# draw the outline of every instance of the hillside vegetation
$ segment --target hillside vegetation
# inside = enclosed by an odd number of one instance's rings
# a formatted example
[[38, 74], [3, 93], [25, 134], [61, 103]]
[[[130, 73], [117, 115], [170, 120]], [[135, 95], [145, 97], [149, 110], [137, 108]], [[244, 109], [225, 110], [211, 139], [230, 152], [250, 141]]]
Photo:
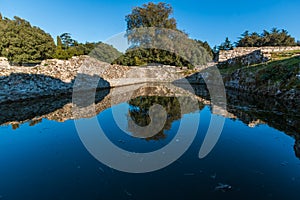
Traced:
[[13, 65], [32, 64], [39, 63], [46, 59], [54, 58], [66, 60], [73, 56], [90, 55], [102, 61], [110, 62], [122, 55], [119, 51], [110, 45], [100, 42], [84, 43], [86, 44], [80, 43], [73, 39], [69, 33], [64, 33], [57, 37], [56, 45], [50, 34], [35, 26], [33, 26], [27, 21], [19, 17], [14, 17], [14, 19], [3, 18], [0, 13], [0, 57], [6, 57]]
[[[196, 65], [200, 65], [205, 64], [212, 59], [213, 52], [208, 43], [198, 40], [189, 38], [187, 33], [178, 29], [176, 20], [172, 17], [173, 9], [170, 4], [162, 3], [153, 3], [151, 2], [138, 7], [133, 8], [131, 13], [124, 17], [127, 25], [126, 36], [131, 46], [124, 55], [110, 45], [100, 42], [92, 42], [80, 43], [71, 37], [71, 33], [63, 33], [54, 40], [51, 35], [39, 28], [31, 25], [29, 22], [19, 17], [14, 17], [14, 19], [3, 18], [0, 13], [0, 57], [5, 57], [14, 65], [21, 65], [29, 63], [38, 63], [46, 59], [53, 58], [66, 60], [74, 56], [89, 55], [102, 61], [123, 65], [137, 66], [155, 63], [192, 68]], [[150, 28], [145, 32], [135, 31], [140, 28]], [[148, 44], [153, 44], [158, 42], [160, 46], [154, 46], [147, 47]], [[175, 50], [171, 52], [167, 51], [169, 49]], [[163, 35], [162, 30], [166, 30]]]
[[260, 91], [277, 95], [281, 95], [283, 93], [288, 91], [293, 92], [296, 90], [300, 90], [300, 51], [288, 51], [290, 52], [274, 53], [272, 55], [272, 59], [267, 63], [251, 65], [246, 67], [234, 66], [223, 69], [220, 69], [222, 75], [227, 83], [231, 81], [238, 81], [240, 86], [246, 89], [250, 89], [254, 91]]
[[0, 56], [8, 58], [9, 61], [16, 63], [22, 63], [24, 62], [29, 63], [33, 63], [41, 61], [48, 58], [52, 58], [53, 54], [55, 51], [55, 44], [52, 37], [39, 28], [31, 25], [30, 23], [23, 19], [16, 17], [12, 20], [4, 18], [0, 14]]

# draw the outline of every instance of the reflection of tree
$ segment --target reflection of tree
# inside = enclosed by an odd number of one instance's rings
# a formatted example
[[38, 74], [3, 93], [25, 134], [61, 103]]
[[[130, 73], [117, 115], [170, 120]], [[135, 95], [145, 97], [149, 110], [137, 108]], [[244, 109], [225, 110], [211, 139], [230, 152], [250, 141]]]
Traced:
[[[178, 101], [177, 97], [171, 97], [151, 96], [143, 96], [136, 98], [129, 101], [130, 108], [129, 111], [130, 116], [138, 126], [146, 126], [150, 124], [151, 120], [149, 116], [149, 108], [154, 105], [157, 104], [163, 106], [167, 114], [167, 117], [166, 122], [163, 128], [160, 132], [153, 136], [145, 139], [148, 140], [159, 140], [164, 139], [167, 137], [164, 132], [166, 130], [170, 130], [174, 121], [179, 120], [182, 116], [182, 114], [186, 114], [187, 113], [182, 113], [179, 101]], [[188, 102], [190, 101], [190, 97], [183, 97], [183, 102]], [[202, 109], [204, 107], [201, 103], [201, 106], [199, 106], [199, 109]], [[193, 110], [189, 109], [188, 108], [189, 112], [193, 112]]]

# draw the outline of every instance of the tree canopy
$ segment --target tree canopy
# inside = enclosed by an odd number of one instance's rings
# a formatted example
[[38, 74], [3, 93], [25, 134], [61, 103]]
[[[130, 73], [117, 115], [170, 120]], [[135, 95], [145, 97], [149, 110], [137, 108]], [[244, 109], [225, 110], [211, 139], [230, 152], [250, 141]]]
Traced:
[[137, 7], [133, 8], [132, 13], [128, 15], [125, 17], [127, 24], [127, 31], [134, 30], [132, 29], [143, 27], [151, 27], [164, 28], [176, 30], [177, 29], [176, 20], [174, 19], [169, 16], [173, 13], [173, 9], [170, 4], [163, 3], [161, 2], [157, 4], [151, 2], [147, 4], [143, 4], [142, 7]]
[[123, 54], [110, 45], [100, 42], [95, 42], [91, 43], [87, 42], [84, 44], [80, 43], [73, 39], [70, 33], [64, 33], [57, 37], [56, 46], [53, 39], [50, 34], [46, 33], [38, 27], [33, 26], [27, 21], [18, 17], [14, 17], [14, 19], [3, 18], [0, 13], [0, 56], [8, 58], [9, 61], [15, 64], [39, 63], [43, 60], [51, 58], [64, 59], [68, 59], [73, 56], [86, 55], [91, 54], [91, 56], [101, 60], [101, 61], [112, 62], [112, 58], [116, 59]]
[[183, 66], [191, 67], [195, 65], [200, 65], [204, 64], [211, 59], [210, 54], [206, 52], [208, 44], [188, 38], [188, 35], [182, 31], [177, 29], [176, 20], [172, 17], [173, 9], [170, 4], [162, 3], [161, 2], [156, 4], [152, 3], [144, 4], [140, 7], [133, 8], [132, 13], [126, 16], [125, 19], [127, 26], [126, 34], [128, 41], [131, 45], [126, 54], [118, 59], [115, 63], [126, 65], [142, 65], [150, 63], [158, 63], [170, 65]]
[[233, 45], [227, 36], [225, 40], [218, 48], [220, 50], [229, 50], [233, 49]]
[[52, 57], [59, 59], [68, 59], [72, 57], [72, 56], [89, 55], [102, 61], [111, 63], [114, 60], [122, 55], [119, 51], [112, 46], [101, 42], [92, 42], [94, 43], [86, 42], [85, 44], [77, 42], [75, 39], [73, 39], [70, 33], [64, 33], [59, 36], [57, 36], [57, 45], [55, 53]]
[[53, 38], [38, 27], [33, 26], [27, 21], [15, 16], [13, 20], [0, 16], [0, 56], [7, 57], [10, 62], [21, 64], [22, 63], [32, 63], [46, 59], [51, 58], [55, 50], [55, 44]]
[[[113, 47], [113, 46], [100, 42], [96, 43], [87, 43], [84, 45], [88, 50], [89, 51], [93, 45], [94, 48], [90, 51], [89, 55], [92, 57], [104, 62], [111, 63], [123, 55], [123, 54]], [[87, 48], [88, 47], [90, 48]]]
[[140, 48], [142, 49], [136, 49], [127, 51], [126, 53], [114, 61], [113, 64], [117, 64], [131, 66], [138, 66], [150, 64], [155, 63], [159, 63], [167, 65], [182, 67], [194, 68], [193, 67], [193, 65], [183, 58], [176, 54], [165, 50], [150, 48], [152, 49], [146, 49]]
[[266, 30], [263, 31], [263, 33], [259, 34], [255, 32], [249, 33], [249, 31], [245, 31], [241, 36], [236, 44], [237, 47], [251, 47], [272, 46], [296, 46], [297, 44], [295, 40], [296, 39], [290, 36], [286, 30], [282, 29], [283, 30], [278, 30], [277, 28], [273, 28], [270, 32]]

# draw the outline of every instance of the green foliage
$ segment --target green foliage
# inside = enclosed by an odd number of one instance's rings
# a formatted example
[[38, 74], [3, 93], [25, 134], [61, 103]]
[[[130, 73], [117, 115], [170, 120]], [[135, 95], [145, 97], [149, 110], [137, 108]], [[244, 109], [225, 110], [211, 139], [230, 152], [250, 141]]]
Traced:
[[[85, 51], [86, 52], [90, 51], [89, 55], [92, 57], [104, 62], [111, 63], [123, 55], [123, 54], [113, 47], [113, 46], [100, 42], [96, 43], [87, 43], [84, 45]], [[93, 47], [95, 48], [92, 48]]]
[[225, 43], [223, 43], [217, 48], [220, 50], [232, 50], [233, 48], [233, 46], [231, 42], [227, 36], [224, 42]]
[[57, 47], [55, 52], [56, 53], [52, 56], [57, 59], [61, 59], [65, 60], [70, 58], [74, 56], [87, 55], [89, 55], [102, 61], [108, 62], [110, 63], [122, 55], [120, 52], [110, 45], [101, 42], [95, 43], [90, 43], [88, 42], [84, 44], [80, 43], [73, 39], [69, 33], [65, 33], [60, 36], [57, 36]]
[[139, 66], [153, 63], [157, 63], [181, 67], [187, 66], [189, 68], [193, 68], [194, 66], [192, 65], [187, 61], [181, 57], [175, 54], [165, 50], [150, 48], [152, 49], [133, 49], [128, 51], [123, 55], [113, 62], [115, 64], [131, 66]]
[[67, 59], [72, 58], [70, 57], [74, 56], [84, 55], [84, 52], [81, 47], [81, 44], [78, 44], [78, 42], [72, 38], [70, 33], [63, 33], [62, 35], [58, 36], [57, 37], [57, 44], [55, 53], [53, 54], [53, 58], [66, 60]]
[[295, 40], [295, 38], [291, 37], [286, 30], [282, 29], [283, 30], [278, 30], [277, 28], [273, 28], [270, 32], [266, 30], [264, 30], [262, 34], [259, 34], [255, 32], [251, 33], [248, 32], [250, 31], [245, 31], [242, 35], [239, 40], [236, 44], [237, 47], [251, 47], [272, 46], [296, 46], [297, 44]]
[[[282, 91], [293, 89], [300, 89], [300, 80], [298, 76], [300, 72], [300, 60], [299, 56], [293, 56], [289, 57], [286, 57], [279, 60], [271, 61], [267, 63], [259, 64], [252, 65], [248, 67], [244, 66], [245, 67], [237, 66], [231, 66], [227, 68], [219, 69], [222, 75], [225, 79], [230, 80], [233, 73], [239, 70], [240, 84], [243, 85], [255, 84], [256, 91], [257, 90], [269, 88], [271, 90], [275, 90], [275, 93], [279, 89]], [[250, 79], [254, 79], [254, 83], [249, 83]]]
[[300, 54], [300, 50], [294, 50], [290, 51], [280, 52], [275, 52], [271, 53], [271, 56], [272, 60], [280, 60], [293, 57], [295, 56], [299, 56]]
[[0, 56], [6, 57], [11, 62], [19, 64], [26, 63], [34, 63], [39, 62], [52, 56], [55, 50], [55, 45], [52, 37], [39, 28], [34, 26], [31, 26], [30, 23], [23, 19], [16, 17], [12, 20], [5, 18], [3, 19], [1, 15], [0, 20]]
[[157, 4], [151, 2], [147, 4], [145, 4], [144, 3], [142, 7], [136, 7], [131, 11], [133, 12], [125, 17], [127, 24], [127, 32], [136, 28], [147, 27], [151, 27], [164, 28], [176, 30], [177, 29], [176, 25], [176, 21], [174, 18], [170, 18], [170, 16], [173, 12], [173, 9], [170, 4], [163, 3], [161, 2]]
[[212, 48], [210, 46], [207, 41], [203, 42], [200, 40], [196, 40], [198, 39], [194, 40], [199, 43], [207, 52], [209, 56], [213, 58], [214, 56], [214, 52]]
[[63, 48], [66, 49], [73, 46], [75, 46], [79, 43], [76, 40], [72, 39], [72, 38], [70, 33], [64, 33], [60, 36], [59, 37]]
[[66, 59], [70, 58], [70, 57], [67, 51], [63, 49], [62, 50], [62, 46], [57, 46], [55, 53], [53, 54], [53, 58], [66, 60]]
[[[127, 26], [126, 35], [129, 43], [131, 43], [131, 47], [134, 47], [151, 44], [153, 46], [154, 42], [162, 42], [172, 36], [172, 31], [180, 32], [183, 33], [183, 32], [177, 29], [176, 20], [169, 16], [173, 13], [173, 9], [170, 4], [162, 3], [155, 4], [151, 2], [150, 3], [141, 5], [143, 7], [137, 7], [133, 8], [132, 13], [126, 16], [125, 19]], [[151, 46], [147, 48], [152, 48]]]
[[[161, 41], [160, 39], [157, 45], [153, 45], [156, 47], [161, 47], [159, 48], [151, 48], [147, 48], [147, 45], [139, 47], [130, 48], [126, 53], [114, 62], [116, 64], [133, 66], [137, 66], [155, 63], [180, 67], [187, 67], [191, 69], [198, 65], [203, 65], [212, 59], [212, 51], [210, 47], [207, 42], [203, 42], [198, 40], [194, 40], [187, 38], [187, 36], [179, 32], [173, 32], [173, 37], [171, 42], [167, 37], [168, 33], [163, 36]], [[165, 36], [167, 38], [163, 38]]]
[[63, 46], [62, 41], [60, 37], [61, 36], [57, 36], [57, 47], [62, 47]]
[[300, 68], [299, 67], [300, 62], [300, 58], [296, 57], [292, 57], [294, 58], [290, 58], [277, 61], [270, 62], [267, 66], [262, 66], [264, 67], [258, 66], [256, 68], [256, 80], [258, 84], [262, 85], [277, 84], [281, 90], [288, 90], [293, 88], [296, 89], [300, 89], [300, 81], [298, 77], [297, 76], [299, 73]]
[[176, 21], [174, 18], [170, 17], [173, 12], [173, 8], [169, 4], [163, 3], [154, 4], [154, 3], [143, 4], [143, 7], [135, 7], [132, 11], [132, 13], [126, 16], [127, 27], [127, 31], [126, 35], [131, 45], [130, 49], [125, 54], [113, 63], [124, 65], [133, 65], [137, 66], [152, 63], [156, 63], [179, 66], [186, 66], [190, 68], [196, 65], [204, 65], [209, 59], [210, 61], [212, 56], [211, 49], [207, 42], [198, 41], [190, 39], [186, 33], [177, 29]]

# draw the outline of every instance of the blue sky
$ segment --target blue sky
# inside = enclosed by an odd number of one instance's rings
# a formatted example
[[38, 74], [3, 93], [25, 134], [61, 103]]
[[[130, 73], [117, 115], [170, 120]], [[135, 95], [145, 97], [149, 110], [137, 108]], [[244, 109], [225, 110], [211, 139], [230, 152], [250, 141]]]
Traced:
[[[223, 42], [227, 35], [231, 41], [235, 41], [245, 30], [261, 32], [265, 29], [269, 30], [273, 27], [287, 29], [291, 35], [300, 40], [300, 0], [231, 0], [223, 1], [213, 0], [207, 1], [197, 0], [199, 1], [187, 0], [182, 1], [176, 0], [167, 0], [163, 2], [169, 3], [173, 6], [174, 12], [173, 16], [177, 20], [178, 28], [187, 32], [193, 38], [208, 41], [212, 46]], [[0, 0], [0, 11], [3, 16], [10, 18], [16, 15], [26, 19], [36, 26], [38, 26], [55, 37], [61, 33], [68, 32], [72, 34], [73, 38], [81, 42], [90, 41], [105, 41], [110, 37], [126, 30], [125, 15], [129, 14], [132, 8], [143, 4], [150, 1], [116, 0], [105, 1], [95, 0], [51, 0], [47, 1], [39, 0]]]

